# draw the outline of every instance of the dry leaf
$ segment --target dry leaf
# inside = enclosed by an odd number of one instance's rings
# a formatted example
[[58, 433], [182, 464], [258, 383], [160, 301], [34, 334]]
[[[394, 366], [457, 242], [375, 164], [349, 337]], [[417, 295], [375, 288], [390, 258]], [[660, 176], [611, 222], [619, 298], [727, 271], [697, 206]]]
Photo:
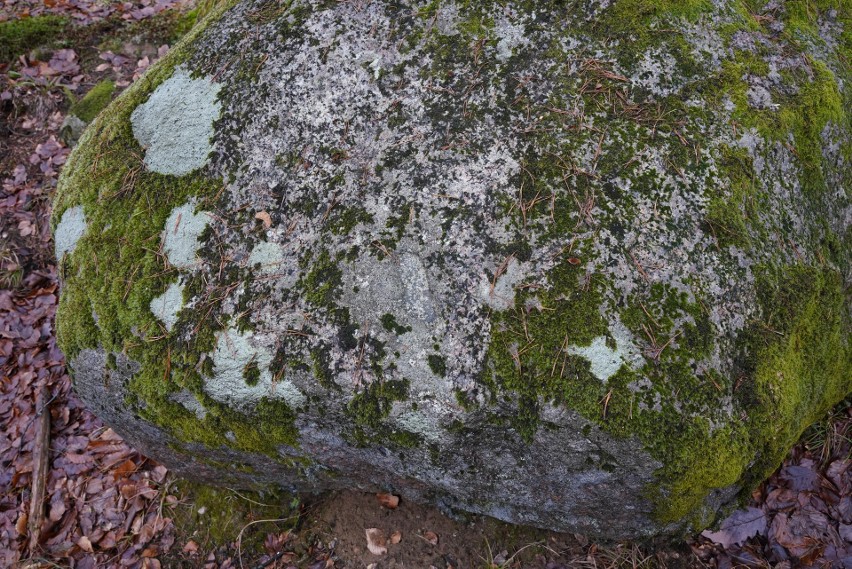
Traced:
[[115, 468], [112, 473], [115, 480], [117, 480], [122, 477], [127, 476], [135, 472], [137, 468], [136, 464], [132, 459], [127, 459], [116, 467]]
[[190, 540], [184, 545], [183, 550], [184, 552], [189, 553], [196, 553], [199, 548], [198, 544], [192, 540]]
[[387, 546], [386, 548], [387, 541], [385, 536], [383, 530], [376, 528], [370, 528], [365, 530], [367, 542], [367, 546], [370, 552], [375, 555], [383, 555], [387, 553]]
[[268, 229], [272, 226], [272, 222], [271, 217], [269, 213], [265, 211], [261, 211], [256, 213], [255, 218], [262, 221], [265, 228]]
[[377, 493], [376, 496], [381, 506], [388, 509], [396, 509], [398, 506], [400, 501], [400, 497], [392, 494], [384, 493]]
[[88, 553], [93, 553], [93, 548], [92, 543], [88, 537], [84, 535], [78, 539], [77, 544], [82, 550]]
[[15, 526], [17, 532], [19, 536], [25, 535], [27, 530], [28, 516], [27, 512], [22, 512], [19, 516]]
[[756, 535], [765, 535], [767, 528], [767, 517], [761, 510], [753, 507], [736, 511], [720, 524], [720, 529], [714, 532], [707, 530], [702, 533], [703, 536], [725, 547], [742, 544], [749, 538]]
[[57, 522], [62, 519], [62, 517], [66, 510], [64, 503], [61, 498], [57, 499], [55, 498], [59, 495], [54, 495], [54, 499], [51, 500], [49, 512], [48, 519], [53, 522]]
[[399, 544], [402, 538], [402, 535], [400, 531], [396, 531], [391, 534], [390, 539], [390, 543], [393, 544]]
[[434, 532], [428, 531], [424, 533], [423, 537], [426, 541], [432, 545], [437, 545], [439, 540], [438, 535]]

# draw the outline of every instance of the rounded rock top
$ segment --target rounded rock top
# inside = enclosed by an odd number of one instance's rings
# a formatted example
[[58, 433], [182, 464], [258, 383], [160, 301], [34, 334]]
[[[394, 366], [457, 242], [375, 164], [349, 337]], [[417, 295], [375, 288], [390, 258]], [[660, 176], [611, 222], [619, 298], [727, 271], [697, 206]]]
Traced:
[[448, 1], [344, 3], [243, 1], [223, 4], [93, 122], [68, 160], [54, 201], [56, 250], [66, 260], [57, 329], [81, 398], [141, 450], [190, 478], [237, 485], [275, 484], [306, 491], [347, 488], [391, 490], [411, 499], [552, 529], [623, 539], [699, 530], [771, 472], [804, 429], [852, 390], [848, 303], [850, 144], [848, 19], [819, 9], [804, 20], [784, 7], [771, 27], [720, 2], [465, 3]]

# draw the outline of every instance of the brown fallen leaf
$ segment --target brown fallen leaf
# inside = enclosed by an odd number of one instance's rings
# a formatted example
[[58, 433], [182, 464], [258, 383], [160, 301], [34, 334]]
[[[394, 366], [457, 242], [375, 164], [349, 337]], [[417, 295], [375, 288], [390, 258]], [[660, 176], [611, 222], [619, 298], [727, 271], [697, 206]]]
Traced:
[[390, 539], [390, 543], [393, 544], [399, 544], [402, 538], [402, 535], [400, 531], [396, 531], [391, 534]]
[[21, 512], [17, 520], [15, 527], [16, 531], [20, 537], [26, 534], [28, 521], [28, 514], [25, 512]]
[[255, 218], [261, 221], [266, 229], [268, 229], [272, 226], [272, 222], [271, 217], [269, 213], [265, 211], [261, 211], [256, 213]]
[[117, 480], [123, 476], [127, 476], [135, 472], [137, 468], [136, 464], [133, 460], [127, 459], [115, 468], [112, 473], [115, 480]]
[[438, 535], [434, 532], [428, 531], [424, 533], [423, 538], [426, 542], [432, 545], [437, 545], [439, 540]]
[[387, 553], [387, 546], [386, 548], [387, 541], [383, 530], [376, 528], [369, 528], [365, 530], [367, 542], [367, 546], [370, 552], [375, 555], [383, 555]]
[[183, 550], [186, 553], [194, 553], [198, 551], [199, 547], [197, 543], [192, 540], [190, 540], [184, 545]]
[[377, 493], [376, 496], [379, 503], [382, 507], [389, 509], [395, 509], [398, 507], [400, 500], [399, 496], [387, 493]]

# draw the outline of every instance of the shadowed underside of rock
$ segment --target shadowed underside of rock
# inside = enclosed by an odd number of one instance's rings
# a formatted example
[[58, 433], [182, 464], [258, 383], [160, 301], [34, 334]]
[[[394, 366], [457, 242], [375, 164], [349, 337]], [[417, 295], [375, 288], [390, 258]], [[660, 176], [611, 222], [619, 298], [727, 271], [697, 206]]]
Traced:
[[415, 2], [243, 2], [217, 11], [94, 122], [69, 160], [56, 196], [54, 223], [65, 270], [58, 326], [82, 399], [139, 448], [188, 476], [233, 484], [275, 484], [311, 491], [342, 487], [392, 490], [414, 499], [521, 523], [617, 538], [649, 536], [705, 527], [721, 509], [769, 473], [805, 428], [852, 389], [848, 337], [850, 137], [848, 16], [829, 7], [805, 14], [791, 1], [774, 20], [756, 19], [738, 3], [622, 1], [611, 4]]

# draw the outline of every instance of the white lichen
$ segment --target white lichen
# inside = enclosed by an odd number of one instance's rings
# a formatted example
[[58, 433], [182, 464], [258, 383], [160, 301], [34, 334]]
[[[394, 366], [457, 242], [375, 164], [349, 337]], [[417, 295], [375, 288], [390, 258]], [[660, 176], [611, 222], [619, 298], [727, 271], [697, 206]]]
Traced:
[[59, 259], [66, 253], [72, 253], [76, 247], [79, 240], [84, 234], [87, 228], [86, 218], [82, 206], [75, 206], [65, 211], [54, 233], [55, 249], [56, 258]]
[[607, 382], [612, 376], [616, 374], [629, 357], [629, 354], [618, 345], [613, 349], [608, 346], [606, 337], [600, 336], [593, 339], [591, 345], [587, 346], [569, 346], [565, 351], [570, 354], [578, 355], [586, 359], [590, 362], [591, 373], [603, 382]]
[[181, 283], [172, 283], [162, 295], [153, 299], [150, 304], [150, 308], [152, 312], [158, 319], [164, 323], [167, 331], [171, 332], [178, 319], [178, 315], [183, 306], [183, 297], [184, 285]]
[[406, 411], [396, 417], [395, 421], [398, 426], [406, 431], [421, 435], [427, 440], [435, 442], [442, 440], [443, 436], [442, 430], [431, 417], [418, 411]]
[[[264, 396], [284, 399], [292, 408], [302, 407], [308, 400], [291, 381], [282, 378], [274, 382], [270, 368], [274, 355], [268, 344], [250, 332], [242, 332], [231, 328], [217, 333], [217, 343], [212, 355], [213, 365], [213, 376], [206, 381], [205, 390], [213, 399], [240, 408], [251, 408]], [[247, 381], [249, 370], [255, 366], [259, 372], [256, 382], [251, 386]]]
[[284, 259], [282, 248], [279, 244], [265, 241], [256, 244], [249, 255], [248, 262], [249, 267], [259, 264], [261, 274], [268, 275], [277, 273]]
[[513, 256], [505, 265], [498, 268], [496, 279], [489, 279], [483, 274], [480, 280], [479, 287], [479, 297], [492, 308], [496, 310], [506, 310], [514, 306], [515, 296], [515, 287], [522, 282], [526, 274], [521, 264]]
[[183, 67], [178, 67], [172, 76], [155, 90], [146, 102], [138, 106], [131, 115], [133, 134], [145, 151], [144, 164], [151, 170], [158, 173], [182, 176], [204, 166], [212, 148], [211, 140], [214, 133], [213, 122], [219, 117], [221, 110], [217, 97], [220, 87], [208, 78], [193, 79]]
[[515, 48], [522, 46], [529, 42], [525, 35], [524, 27], [520, 25], [516, 25], [504, 20], [498, 24], [495, 30], [499, 38], [497, 46], [497, 59], [502, 62], [507, 61], [513, 54]]
[[190, 202], [174, 209], [167, 220], [163, 233], [163, 249], [170, 263], [177, 268], [185, 269], [192, 268], [197, 262], [196, 256], [199, 245], [199, 237], [209, 223], [209, 215], [205, 212], [195, 213], [195, 205]]

